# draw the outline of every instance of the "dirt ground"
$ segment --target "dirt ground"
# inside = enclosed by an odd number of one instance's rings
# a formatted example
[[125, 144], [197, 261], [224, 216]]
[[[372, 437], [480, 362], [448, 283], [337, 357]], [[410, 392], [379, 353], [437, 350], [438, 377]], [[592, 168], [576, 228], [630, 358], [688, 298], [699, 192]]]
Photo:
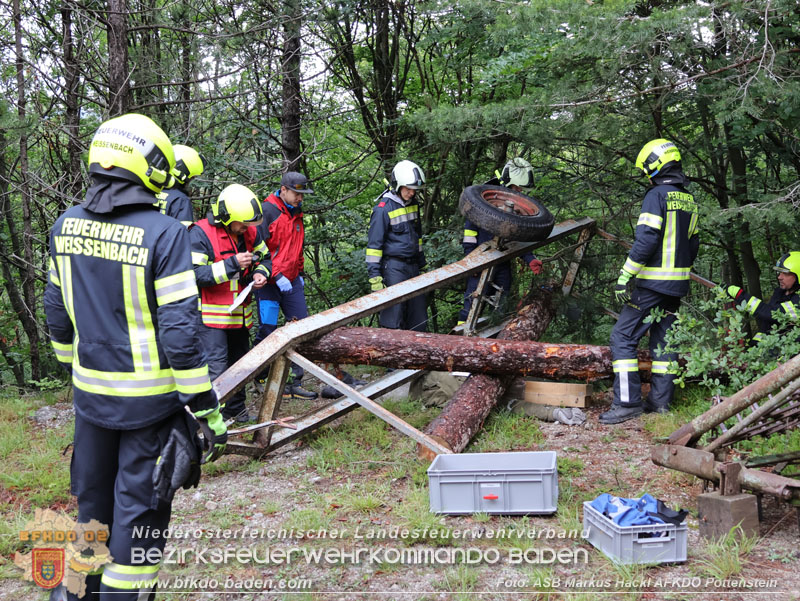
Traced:
[[[378, 461], [359, 471], [317, 468], [319, 450], [311, 439], [289, 444], [259, 462], [232, 455], [224, 466], [203, 478], [199, 488], [176, 494], [171, 527], [183, 537], [170, 539], [166, 549], [179, 559], [162, 568], [161, 577], [172, 579], [156, 599], [305, 599], [309, 600], [418, 599], [709, 599], [731, 601], [800, 599], [800, 536], [796, 509], [765, 496], [759, 540], [739, 571], [722, 582], [710, 575], [709, 554], [697, 531], [696, 498], [703, 488], [699, 480], [655, 466], [650, 460], [651, 437], [639, 419], [614, 427], [601, 426], [597, 420], [605, 406], [590, 407], [584, 427], [539, 422], [542, 441], [518, 440], [515, 450], [550, 450], [558, 453], [560, 498], [559, 512], [552, 516], [425, 516], [424, 500], [416, 518], [407, 511], [422, 495], [411, 474], [400, 474]], [[579, 501], [605, 491], [625, 497], [649, 492], [674, 507], [690, 509], [687, 563], [647, 567], [619, 567], [579, 537], [568, 537], [570, 529], [580, 528]], [[209, 549], [254, 548], [266, 553], [318, 550], [331, 554], [318, 561], [270, 562], [246, 561], [196, 561]], [[429, 538], [413, 544], [398, 531], [416, 519], [451, 533], [449, 541]], [[47, 599], [43, 593], [22, 581], [0, 580], [0, 600]], [[415, 447], [402, 434], [390, 429], [387, 445], [399, 460], [406, 460]], [[372, 419], [359, 410], [331, 425], [333, 431], [366, 427]], [[486, 533], [537, 532], [540, 538], [512, 541], [486, 538]], [[467, 565], [447, 554], [462, 548], [476, 549], [482, 562]], [[429, 551], [429, 559], [413, 565], [394, 561], [400, 553]], [[563, 563], [536, 563], [548, 548], [575, 557]], [[56, 405], [47, 421], [51, 427], [63, 423], [69, 407]], [[378, 500], [374, 506], [353, 510], [358, 497], [367, 498], [369, 490]], [[306, 531], [299, 536], [279, 531], [293, 528]], [[364, 549], [357, 562], [352, 553]]]

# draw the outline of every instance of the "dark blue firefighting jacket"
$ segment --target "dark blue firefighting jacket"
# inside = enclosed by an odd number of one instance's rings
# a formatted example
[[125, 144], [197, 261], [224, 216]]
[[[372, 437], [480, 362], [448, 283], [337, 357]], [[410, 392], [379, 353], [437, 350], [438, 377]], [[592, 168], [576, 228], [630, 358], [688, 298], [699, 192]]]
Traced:
[[103, 179], [88, 189], [86, 203], [98, 213], [81, 206], [71, 207], [55, 222], [50, 234], [51, 261], [44, 301], [52, 345], [58, 359], [72, 374], [76, 412], [84, 419], [98, 426], [115, 429], [136, 429], [159, 421], [212, 390], [208, 369], [199, 337], [198, 291], [193, 272], [188, 230], [177, 221], [160, 214], [153, 205], [154, 197], [145, 187], [130, 182]]
[[698, 208], [693, 197], [685, 188], [687, 180], [682, 171], [674, 170], [653, 178], [655, 185], [646, 193], [636, 227], [634, 243], [622, 269], [636, 277], [636, 286], [650, 289], [669, 296], [681, 297], [688, 293], [691, 269], [699, 248], [698, 223]]
[[187, 227], [194, 222], [193, 209], [190, 197], [178, 186], [173, 188], [164, 190], [156, 195], [157, 200], [156, 204], [160, 212], [176, 219]]
[[381, 276], [381, 260], [386, 257], [393, 257], [409, 262], [416, 262], [421, 268], [427, 264], [422, 250], [420, 218], [416, 196], [407, 207], [402, 199], [392, 191], [386, 191], [376, 202], [371, 215], [366, 253], [366, 260], [369, 277]]
[[755, 317], [760, 331], [753, 336], [753, 340], [760, 340], [777, 322], [773, 316], [773, 312], [783, 312], [796, 321], [800, 312], [800, 296], [797, 289], [788, 295], [778, 286], [773, 293], [772, 297], [766, 302], [743, 291], [736, 298], [736, 304], [745, 303], [744, 309]]

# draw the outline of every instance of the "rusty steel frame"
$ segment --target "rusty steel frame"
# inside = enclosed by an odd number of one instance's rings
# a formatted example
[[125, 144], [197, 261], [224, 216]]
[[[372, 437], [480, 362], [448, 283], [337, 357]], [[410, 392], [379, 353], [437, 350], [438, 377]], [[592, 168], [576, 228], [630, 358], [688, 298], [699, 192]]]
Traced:
[[[698, 449], [677, 445], [654, 445], [651, 452], [651, 460], [657, 465], [684, 472], [718, 484], [721, 482], [725, 463], [716, 461], [713, 453]], [[789, 502], [795, 505], [800, 505], [800, 481], [760, 470], [743, 467], [737, 475], [738, 486], [757, 492], [773, 495], [784, 501]]]
[[766, 396], [773, 391], [786, 385], [800, 377], [800, 354], [788, 361], [744, 388], [686, 424], [674, 432], [669, 437], [669, 443], [680, 445], [693, 445], [708, 431], [734, 416]]
[[[269, 375], [259, 413], [258, 421], [263, 423], [277, 418], [290, 364], [286, 356], [292, 353], [295, 346], [395, 304], [435, 289], [441, 288], [540, 247], [595, 226], [595, 221], [589, 218], [568, 220], [556, 225], [547, 239], [536, 242], [506, 242], [503, 249], [498, 248], [496, 239], [480, 245], [463, 259], [403, 282], [297, 321], [287, 323], [276, 330], [212, 382], [221, 404], [225, 402], [270, 365]], [[228, 446], [230, 452], [259, 457], [271, 450], [273, 435], [281, 441], [287, 439], [280, 433], [285, 428], [269, 427], [257, 432], [252, 443], [233, 441]], [[325, 371], [325, 380], [360, 405], [368, 405], [383, 419], [390, 416], [400, 420], [362, 394], [351, 388]], [[320, 420], [309, 425], [321, 425], [333, 419], [322, 415]], [[313, 428], [297, 428], [305, 432]], [[323, 409], [326, 415], [332, 412]]]

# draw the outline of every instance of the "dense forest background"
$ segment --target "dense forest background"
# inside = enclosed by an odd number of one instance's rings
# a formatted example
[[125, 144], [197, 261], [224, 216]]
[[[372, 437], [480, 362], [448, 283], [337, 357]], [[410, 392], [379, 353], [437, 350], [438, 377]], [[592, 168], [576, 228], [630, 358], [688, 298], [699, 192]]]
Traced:
[[[306, 198], [308, 295], [314, 312], [370, 292], [363, 260], [369, 212], [394, 161], [407, 158], [423, 166], [428, 181], [422, 211], [429, 268], [459, 259], [462, 220], [456, 208], [463, 187], [486, 180], [512, 156], [525, 156], [536, 168], [535, 192], [559, 220], [589, 215], [612, 234], [631, 240], [647, 180], [632, 167], [640, 147], [654, 137], [667, 137], [680, 147], [695, 197], [701, 205], [701, 251], [694, 271], [710, 279], [741, 284], [756, 295], [769, 294], [775, 283], [771, 266], [782, 253], [800, 248], [797, 205], [800, 201], [800, 6], [796, 0], [733, 0], [728, 2], [563, 0], [428, 2], [329, 0], [181, 0], [35, 1], [7, 0], [0, 5], [2, 69], [0, 104], [0, 372], [4, 384], [43, 386], [62, 377], [50, 352], [42, 307], [47, 261], [47, 231], [59, 214], [82, 198], [87, 179], [86, 150], [94, 130], [105, 119], [131, 110], [151, 116], [177, 143], [190, 144], [210, 160], [210, 169], [191, 187], [197, 218], [204, 216], [211, 200], [229, 182], [243, 183], [265, 198], [288, 167], [310, 175], [317, 194]], [[613, 306], [611, 290], [626, 251], [612, 242], [592, 240], [576, 288], [582, 298], [565, 300], [566, 309], [547, 334], [550, 339], [604, 342], [613, 323], [598, 307]], [[431, 327], [443, 332], [453, 325], [460, 302], [459, 289], [438, 291], [431, 297]], [[541, 250], [549, 278], [562, 275], [570, 256], [567, 246], [549, 245]], [[518, 286], [530, 284], [530, 274], [522, 271]]]

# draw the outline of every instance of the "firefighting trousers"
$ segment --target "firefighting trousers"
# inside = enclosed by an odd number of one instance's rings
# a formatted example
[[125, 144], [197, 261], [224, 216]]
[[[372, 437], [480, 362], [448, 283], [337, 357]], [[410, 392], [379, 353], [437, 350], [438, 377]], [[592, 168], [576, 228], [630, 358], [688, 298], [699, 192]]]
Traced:
[[[95, 425], [76, 415], [73, 454], [71, 468], [71, 491], [78, 499], [78, 524], [96, 520], [109, 527], [110, 537], [107, 544], [112, 560], [87, 578], [87, 593], [79, 599], [86, 601], [154, 601], [156, 584], [160, 564], [159, 557], [166, 541], [160, 534], [169, 525], [172, 504], [158, 500], [152, 481], [153, 471], [162, 446], [158, 433], [165, 420], [146, 427], [132, 430], [112, 430]], [[80, 598], [70, 593], [67, 598], [72, 601]]]
[[[214, 380], [249, 351], [250, 347], [249, 330], [245, 328], [213, 328], [202, 324], [199, 332], [201, 342], [205, 351], [211, 380]], [[246, 391], [243, 387], [228, 400], [222, 411], [223, 417], [227, 419], [237, 416], [245, 409]]]
[[[282, 311], [286, 322], [307, 317], [308, 311], [304, 290], [304, 286], [298, 277], [292, 281], [292, 288], [290, 292], [282, 293], [276, 284], [268, 284], [260, 289], [256, 290], [256, 295], [260, 325], [255, 340], [254, 344], [258, 344], [277, 328], [279, 310]], [[291, 367], [293, 385], [299, 385], [304, 375], [304, 370], [299, 366], [293, 363]], [[262, 377], [267, 377], [268, 369], [263, 372]]]
[[[675, 320], [674, 314], [680, 306], [680, 298], [666, 295], [644, 288], [637, 287], [633, 290], [631, 300], [623, 306], [616, 324], [611, 333], [610, 344], [613, 362], [614, 382], [613, 404], [629, 407], [641, 406], [642, 401], [637, 349], [639, 342], [649, 329], [649, 347], [652, 359], [651, 387], [649, 397], [649, 404], [660, 407], [668, 407], [674, 392], [674, 374], [669, 373], [669, 363], [677, 359], [677, 353], [663, 353], [666, 333]], [[651, 322], [644, 321], [656, 307], [667, 313], [658, 320]]]
[[[379, 317], [380, 326], [386, 328], [412, 330], [423, 332], [427, 331], [427, 303], [425, 293], [403, 302], [395, 304], [381, 311]], [[409, 262], [393, 257], [384, 257], [381, 267], [384, 286], [388, 287], [405, 281], [419, 275], [421, 270], [416, 262]]]
[[[504, 263], [496, 266], [493, 281], [494, 286], [490, 286], [486, 291], [486, 296], [493, 296], [496, 291], [496, 287], [502, 289], [502, 296], [505, 297], [511, 289], [512, 278], [511, 267], [510, 263]], [[477, 273], [468, 278], [464, 297], [463, 306], [458, 316], [458, 321], [465, 321], [468, 316], [473, 300], [472, 295], [477, 288], [481, 274]]]

